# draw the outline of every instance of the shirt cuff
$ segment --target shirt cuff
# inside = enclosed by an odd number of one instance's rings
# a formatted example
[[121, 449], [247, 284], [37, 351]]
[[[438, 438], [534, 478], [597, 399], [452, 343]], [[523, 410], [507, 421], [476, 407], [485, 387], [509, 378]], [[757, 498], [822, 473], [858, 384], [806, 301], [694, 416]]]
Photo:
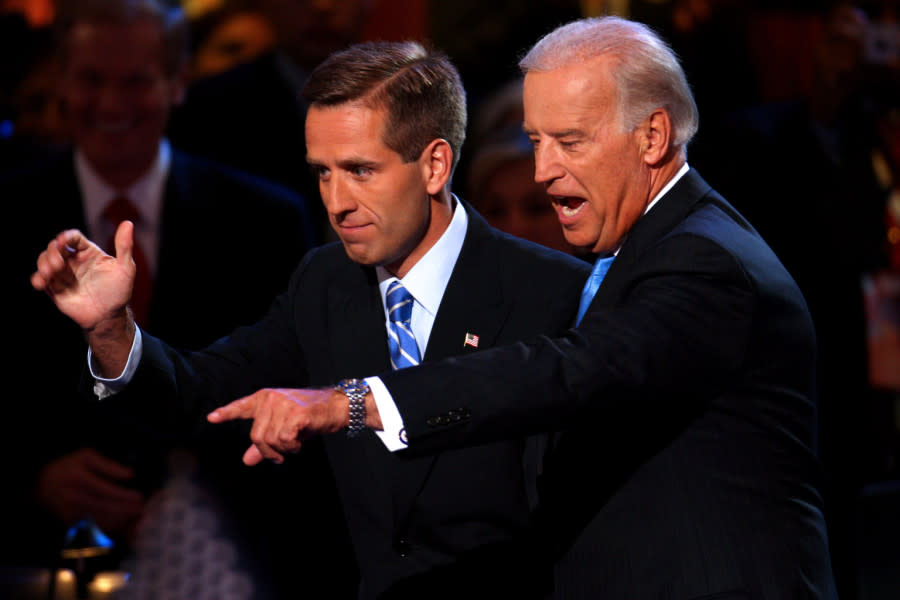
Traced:
[[98, 376], [95, 372], [93, 357], [90, 347], [88, 349], [88, 366], [90, 373], [94, 380], [93, 390], [98, 399], [102, 400], [123, 390], [132, 379], [142, 356], [142, 336], [140, 328], [135, 325], [135, 335], [125, 368], [119, 376], [111, 379]]
[[383, 382], [377, 377], [370, 377], [365, 379], [371, 391], [382, 422], [383, 431], [373, 431], [381, 440], [384, 445], [392, 452], [404, 449], [408, 446], [404, 422], [389, 392]]

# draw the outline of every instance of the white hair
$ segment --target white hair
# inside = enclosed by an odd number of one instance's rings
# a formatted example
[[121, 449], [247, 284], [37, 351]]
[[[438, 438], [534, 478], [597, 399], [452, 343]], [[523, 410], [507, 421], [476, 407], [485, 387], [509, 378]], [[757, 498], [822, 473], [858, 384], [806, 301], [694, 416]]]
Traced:
[[523, 73], [555, 70], [569, 65], [585, 63], [602, 55], [613, 56], [612, 76], [617, 89], [619, 116], [624, 130], [631, 131], [658, 108], [663, 108], [668, 112], [673, 128], [673, 147], [684, 148], [694, 136], [699, 126], [699, 117], [695, 101], [683, 70], [674, 52], [662, 38], [646, 25], [618, 17], [608, 16], [578, 20], [559, 27], [539, 40], [518, 64]]

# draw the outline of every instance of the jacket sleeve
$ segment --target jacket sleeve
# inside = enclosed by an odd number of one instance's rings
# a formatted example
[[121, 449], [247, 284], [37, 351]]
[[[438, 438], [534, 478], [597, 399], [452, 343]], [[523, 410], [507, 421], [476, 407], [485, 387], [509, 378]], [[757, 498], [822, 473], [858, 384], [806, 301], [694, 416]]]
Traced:
[[602, 420], [616, 414], [623, 404], [644, 403], [648, 411], [665, 403], [682, 402], [675, 410], [683, 413], [699, 409], [690, 403], [700, 403], [711, 397], [713, 390], [737, 371], [749, 337], [755, 301], [753, 284], [738, 262], [716, 243], [690, 234], [670, 237], [647, 252], [634, 272], [628, 274], [628, 284], [620, 297], [610, 306], [593, 305], [579, 327], [557, 338], [546, 337], [484, 351], [465, 358], [457, 358], [381, 375], [403, 417], [411, 453], [424, 453], [564, 428], [593, 419]]

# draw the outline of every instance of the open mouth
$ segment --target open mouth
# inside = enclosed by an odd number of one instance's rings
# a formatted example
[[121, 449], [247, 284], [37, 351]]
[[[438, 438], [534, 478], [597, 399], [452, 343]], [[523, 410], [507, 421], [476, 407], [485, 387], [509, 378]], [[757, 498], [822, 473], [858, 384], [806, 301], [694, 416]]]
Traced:
[[559, 215], [566, 217], [572, 217], [581, 212], [586, 204], [586, 202], [583, 198], [564, 196], [552, 196], [551, 199], [553, 203], [558, 209]]

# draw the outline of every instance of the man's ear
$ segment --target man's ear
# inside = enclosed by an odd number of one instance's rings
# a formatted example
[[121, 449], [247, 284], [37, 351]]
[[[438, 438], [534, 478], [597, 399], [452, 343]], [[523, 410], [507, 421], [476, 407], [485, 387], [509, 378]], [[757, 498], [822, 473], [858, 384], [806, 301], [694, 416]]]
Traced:
[[638, 130], [641, 156], [643, 161], [650, 166], [655, 166], [668, 155], [673, 135], [671, 122], [667, 110], [660, 108], [653, 111]]
[[438, 138], [429, 143], [424, 150], [420, 158], [423, 176], [428, 194], [436, 195], [448, 184], [453, 163], [453, 151], [449, 144], [446, 140]]

